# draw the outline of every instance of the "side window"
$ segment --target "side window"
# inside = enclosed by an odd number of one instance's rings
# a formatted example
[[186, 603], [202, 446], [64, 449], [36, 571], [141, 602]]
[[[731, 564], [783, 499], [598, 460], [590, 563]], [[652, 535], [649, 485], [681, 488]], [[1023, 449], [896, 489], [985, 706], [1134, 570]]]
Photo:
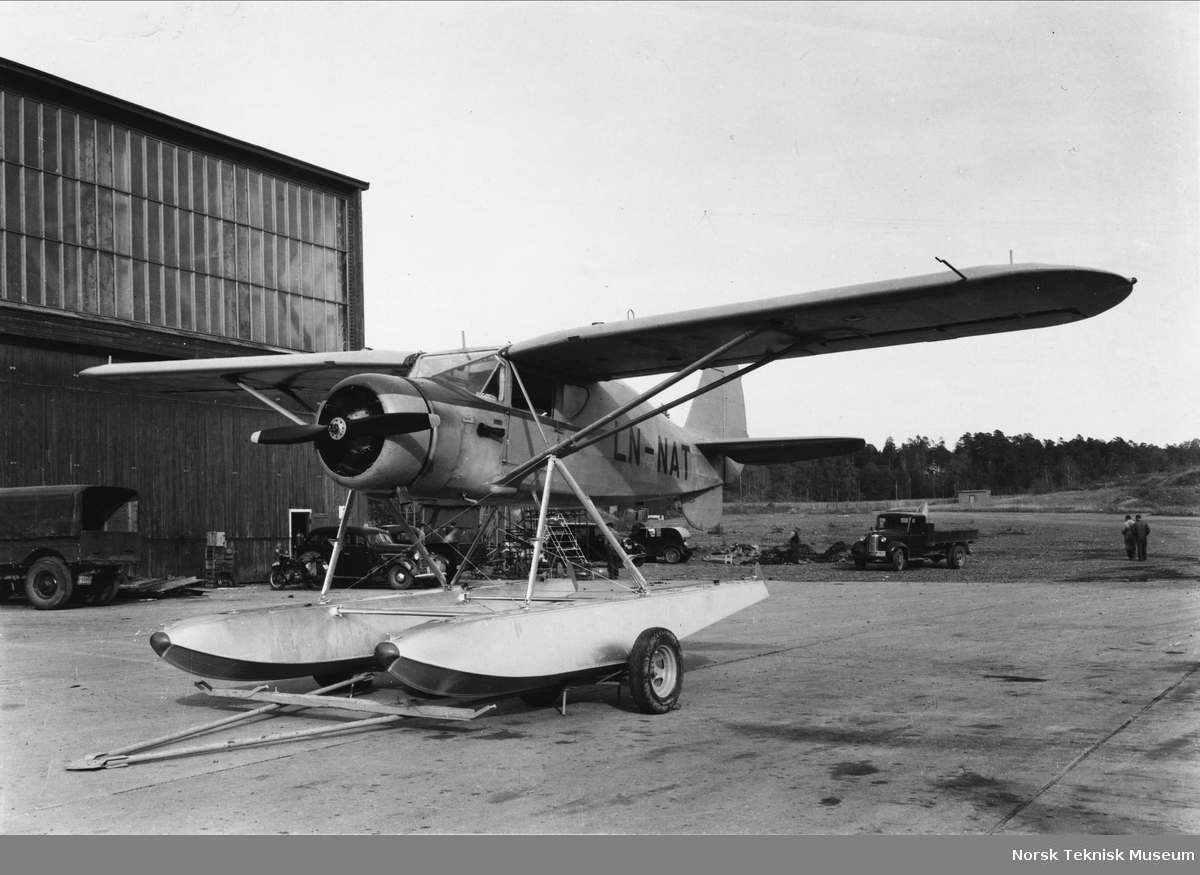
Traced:
[[560, 417], [565, 420], [572, 420], [582, 412], [590, 397], [589, 389], [575, 384], [564, 383], [563, 387], [561, 407], [559, 413]]
[[[555, 384], [552, 378], [545, 377], [527, 372], [521, 372], [519, 381], [514, 379], [512, 390], [513, 408], [520, 410], [530, 410], [539, 416], [550, 416], [554, 406]], [[525, 391], [520, 388], [523, 383]], [[526, 391], [529, 396], [526, 400]]]
[[490, 377], [484, 387], [478, 394], [486, 398], [497, 401], [501, 401], [503, 397], [503, 391], [501, 375], [504, 371], [503, 367], [497, 366], [492, 372]]

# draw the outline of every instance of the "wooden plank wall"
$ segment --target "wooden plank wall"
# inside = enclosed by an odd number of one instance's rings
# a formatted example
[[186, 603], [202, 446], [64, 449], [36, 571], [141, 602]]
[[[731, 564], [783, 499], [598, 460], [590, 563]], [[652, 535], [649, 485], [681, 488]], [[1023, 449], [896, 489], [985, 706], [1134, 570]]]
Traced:
[[265, 580], [277, 542], [288, 540], [288, 508], [305, 507], [336, 520], [337, 507], [345, 502], [345, 492], [326, 478], [312, 447], [259, 447], [248, 440], [255, 430], [281, 424], [281, 416], [235, 395], [219, 401], [180, 400], [121, 392], [78, 378], [79, 370], [106, 360], [67, 349], [8, 343], [0, 336], [0, 487], [82, 483], [126, 486], [140, 491], [140, 529], [146, 545], [138, 576], [203, 575], [206, 532], [223, 531], [238, 556], [238, 581]]

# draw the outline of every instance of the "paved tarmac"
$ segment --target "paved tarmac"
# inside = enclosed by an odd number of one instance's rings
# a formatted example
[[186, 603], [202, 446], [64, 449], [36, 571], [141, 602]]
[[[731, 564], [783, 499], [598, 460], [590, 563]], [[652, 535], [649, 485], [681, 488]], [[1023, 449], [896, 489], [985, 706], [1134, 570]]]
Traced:
[[[213, 752], [101, 771], [67, 771], [69, 761], [220, 718], [248, 707], [199, 695], [189, 677], [154, 656], [149, 634], [174, 619], [296, 599], [312, 600], [311, 592], [272, 592], [264, 586], [206, 591], [204, 595], [39, 613], [16, 600], [0, 606], [0, 832], [8, 834], [500, 834], [1078, 834], [1183, 835], [1200, 833], [1200, 582], [1193, 580], [1082, 583], [903, 581], [768, 582], [771, 598], [684, 641], [685, 677], [680, 709], [663, 716], [644, 716], [608, 687], [573, 692], [565, 715], [512, 700], [469, 724], [419, 720], [329, 737]], [[312, 711], [261, 720], [214, 737], [241, 738], [332, 724], [346, 715]], [[371, 697], [394, 702], [402, 691], [384, 685]], [[316, 683], [296, 680], [279, 689], [307, 693]]]

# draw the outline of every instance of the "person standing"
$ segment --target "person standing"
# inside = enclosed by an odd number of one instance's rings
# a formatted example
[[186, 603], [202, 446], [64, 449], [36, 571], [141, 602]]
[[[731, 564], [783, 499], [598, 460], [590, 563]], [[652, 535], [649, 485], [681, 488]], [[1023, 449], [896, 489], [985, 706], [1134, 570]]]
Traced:
[[1148, 537], [1150, 530], [1148, 523], [1143, 520], [1140, 514], [1137, 514], [1132, 531], [1134, 536], [1137, 558], [1142, 561], [1146, 560]]
[[789, 560], [793, 563], [799, 563], [800, 536], [795, 528], [792, 532], [788, 542], [788, 552]]
[[1128, 560], [1134, 560], [1136, 553], [1136, 549], [1133, 531], [1135, 523], [1131, 516], [1127, 514], [1122, 527], [1122, 533]]

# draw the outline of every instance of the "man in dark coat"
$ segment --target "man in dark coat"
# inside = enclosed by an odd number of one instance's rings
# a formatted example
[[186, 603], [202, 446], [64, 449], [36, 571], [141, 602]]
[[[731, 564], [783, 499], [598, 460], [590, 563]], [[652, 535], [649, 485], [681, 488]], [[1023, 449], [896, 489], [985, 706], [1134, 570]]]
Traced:
[[1132, 517], [1127, 514], [1122, 527], [1122, 533], [1128, 560], [1134, 560], [1136, 553], [1136, 546], [1133, 534], [1134, 521]]
[[1135, 519], [1133, 530], [1134, 539], [1136, 547], [1136, 551], [1138, 560], [1146, 560], [1147, 545], [1150, 529], [1149, 525], [1143, 519], [1139, 513]]

